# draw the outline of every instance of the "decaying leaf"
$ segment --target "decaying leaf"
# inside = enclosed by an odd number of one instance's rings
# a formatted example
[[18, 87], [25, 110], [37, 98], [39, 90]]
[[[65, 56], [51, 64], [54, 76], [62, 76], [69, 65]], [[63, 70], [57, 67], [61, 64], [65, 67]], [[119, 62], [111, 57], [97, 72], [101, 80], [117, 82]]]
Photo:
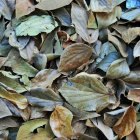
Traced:
[[140, 122], [137, 122], [136, 124], [135, 133], [137, 137], [138, 140], [140, 140], [140, 131], [139, 133], [140, 127]]
[[59, 69], [59, 71], [65, 72], [73, 70], [79, 67], [83, 64], [87, 62], [90, 58], [92, 54], [92, 50], [88, 45], [80, 43], [75, 43], [77, 44], [73, 44], [67, 47], [64, 51], [60, 58]]
[[88, 15], [85, 9], [73, 3], [72, 6], [71, 13], [72, 19], [72, 23], [75, 25], [76, 31], [82, 38], [84, 40], [89, 43], [95, 43], [93, 42], [97, 41], [99, 34], [98, 28], [97, 30], [89, 29], [87, 29]]
[[125, 112], [123, 115], [117, 122], [114, 126], [113, 129], [114, 130], [116, 134], [118, 134], [119, 137], [122, 138], [125, 136], [129, 135], [135, 128], [136, 122], [136, 112], [134, 107], [132, 106], [130, 106]]
[[93, 1], [91, 0], [90, 5], [92, 11], [95, 12], [107, 12], [107, 13], [111, 12], [114, 8], [115, 7], [124, 1], [126, 0], [95, 0]]
[[71, 126], [71, 122], [73, 118], [73, 114], [66, 108], [62, 106], [56, 106], [56, 107], [52, 114], [51, 113], [50, 121], [50, 125], [52, 129], [52, 130], [56, 137], [65, 137], [69, 138], [73, 135], [73, 131]]
[[[92, 111], [100, 111], [107, 107], [110, 103], [114, 103], [116, 100], [114, 95], [113, 94], [109, 94], [108, 90], [103, 84], [99, 79], [98, 81], [98, 76], [94, 75], [90, 75], [86, 73], [81, 73], [77, 75], [77, 76], [70, 79], [70, 84], [68, 83], [64, 84], [63, 87], [60, 88], [59, 91], [66, 100], [68, 102], [73, 106], [81, 110]], [[112, 100], [111, 101], [111, 96], [114, 99]]]
[[129, 44], [130, 43], [135, 39], [136, 39], [137, 36], [140, 36], [140, 27], [132, 27], [134, 28], [129, 28], [123, 32], [122, 33], [122, 38], [125, 42]]
[[7, 20], [11, 20], [12, 13], [11, 13], [10, 9], [7, 4], [7, 1], [5, 0], [1, 0], [0, 3], [0, 14], [2, 14]]
[[95, 126], [104, 133], [104, 134], [107, 138], [108, 140], [112, 140], [114, 137], [113, 130], [111, 128], [104, 124], [102, 120], [101, 119], [101, 118], [97, 119], [93, 119], [92, 121]]
[[[23, 139], [29, 140], [33, 139], [36, 140], [41, 139], [39, 140], [44, 140], [49, 139], [47, 140], [52, 140], [54, 136], [49, 125], [49, 123], [47, 119], [35, 119], [37, 120], [32, 120], [25, 123], [21, 126], [18, 132], [17, 136], [17, 140], [25, 140]], [[45, 128], [43, 127], [44, 125], [45, 127]], [[34, 132], [37, 131], [37, 133]]]
[[106, 13], [100, 12], [102, 13], [98, 12], [100, 13], [96, 13], [97, 22], [98, 24], [98, 28], [103, 28], [107, 27], [112, 24], [116, 22], [118, 22], [116, 21], [120, 18], [121, 14], [122, 11], [120, 7], [119, 6], [117, 7], [110, 13]]
[[33, 80], [32, 78], [32, 87], [42, 87], [46, 88], [47, 87], [51, 87], [53, 82], [55, 82], [53, 81], [61, 75], [57, 70], [49, 69], [45, 69], [43, 70], [38, 73], [37, 74]]
[[44, 10], [52, 10], [57, 9], [70, 4], [72, 1], [73, 0], [58, 0], [60, 1], [54, 0], [49, 1], [51, 0], [42, 0], [36, 5], [36, 9], [37, 8]]
[[25, 0], [19, 1], [21, 0], [16, 0], [16, 18], [20, 18], [21, 17], [29, 14], [35, 10], [35, 8], [33, 4], [33, 1], [31, 0]]
[[134, 57], [139, 57], [140, 55], [140, 41], [138, 41], [134, 48], [134, 49], [133, 53]]
[[124, 77], [124, 76], [129, 75], [130, 71], [130, 70], [127, 63], [125, 59], [117, 59], [119, 60], [115, 60], [110, 66], [107, 71], [107, 77], [111, 78], [112, 79]]
[[35, 36], [42, 32], [50, 33], [54, 28], [58, 26], [57, 22], [55, 21], [54, 20], [51, 16], [47, 15], [38, 16], [34, 15], [35, 16], [32, 16], [25, 18], [23, 22], [22, 22], [18, 25], [17, 26], [15, 32], [16, 30], [16, 35], [19, 36], [27, 36], [27, 35], [31, 36]]
[[128, 94], [127, 98], [130, 100], [137, 102], [140, 102], [140, 89], [133, 89], [129, 91]]
[[2, 87], [0, 87], [0, 97], [8, 100], [12, 102], [18, 106], [18, 108], [23, 109], [25, 109], [28, 105], [28, 103], [26, 97], [25, 97], [22, 95], [15, 92], [12, 92], [8, 91]]

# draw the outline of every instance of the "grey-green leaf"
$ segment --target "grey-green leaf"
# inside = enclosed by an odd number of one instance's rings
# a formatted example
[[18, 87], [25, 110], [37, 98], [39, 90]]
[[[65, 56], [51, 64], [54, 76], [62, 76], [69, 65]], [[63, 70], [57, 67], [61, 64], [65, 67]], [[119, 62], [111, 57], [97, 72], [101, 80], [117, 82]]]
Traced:
[[58, 26], [58, 23], [55, 21], [54, 20], [51, 16], [47, 15], [38, 16], [34, 15], [35, 16], [31, 16], [25, 19], [18, 25], [17, 24], [16, 31], [16, 35], [19, 36], [27, 36], [27, 35], [31, 36], [35, 36], [42, 32], [50, 33], [54, 28]]

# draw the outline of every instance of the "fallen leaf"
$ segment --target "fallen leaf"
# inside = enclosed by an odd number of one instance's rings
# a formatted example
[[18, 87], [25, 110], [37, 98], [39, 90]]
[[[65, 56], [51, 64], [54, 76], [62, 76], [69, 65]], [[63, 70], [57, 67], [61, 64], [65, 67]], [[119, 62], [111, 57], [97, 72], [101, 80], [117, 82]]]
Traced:
[[7, 4], [6, 0], [1, 0], [0, 3], [0, 14], [2, 14], [7, 20], [11, 20], [12, 13], [11, 13], [10, 9]]
[[119, 51], [123, 57], [127, 57], [128, 56], [126, 44], [122, 41], [120, 40], [116, 37], [110, 34], [108, 34], [108, 40], [114, 44], [117, 49], [118, 51], [119, 49]]
[[125, 1], [126, 0], [95, 0], [93, 1], [91, 0], [90, 3], [91, 10], [94, 12], [105, 12], [109, 13], [110, 12], [118, 5]]
[[65, 137], [70, 138], [73, 134], [72, 125], [71, 127], [71, 122], [73, 118], [73, 114], [66, 108], [62, 106], [56, 106], [55, 110], [52, 113], [50, 119], [50, 125], [52, 129], [52, 130], [56, 137]]
[[42, 99], [35, 97], [30, 96], [26, 96], [26, 98], [27, 98], [30, 105], [34, 107], [38, 107], [42, 108], [43, 111], [53, 111], [57, 105], [61, 105], [64, 103], [60, 101], [55, 101], [51, 100], [47, 99], [49, 100]]
[[33, 5], [33, 1], [31, 0], [21, 0], [23, 1], [19, 0], [16, 0], [16, 9], [15, 7], [16, 11], [16, 18], [20, 18], [21, 17], [29, 14], [35, 10], [35, 6]]
[[114, 23], [118, 21], [118, 20], [121, 16], [122, 11], [120, 7], [118, 6], [115, 8], [114, 9], [111, 13], [107, 13], [101, 12], [102, 13], [98, 12], [100, 13], [96, 13], [96, 17], [98, 25], [99, 30], [100, 28], [104, 28], [109, 26]]
[[128, 30], [123, 31], [121, 35], [122, 35], [122, 39], [127, 43], [129, 44], [130, 43], [135, 39], [136, 39], [136, 37], [140, 36], [140, 27], [133, 27], [131, 28], [126, 29]]
[[54, 81], [55, 80], [61, 75], [57, 70], [49, 69], [45, 69], [43, 70], [42, 70], [38, 73], [37, 74], [32, 80], [32, 87], [41, 87], [46, 88], [47, 87], [51, 87]]
[[140, 140], [140, 131], [139, 133], [140, 127], [140, 121], [136, 123], [135, 132], [136, 135], [138, 140]]
[[111, 128], [104, 124], [102, 120], [100, 119], [102, 118], [96, 118], [98, 119], [93, 119], [91, 120], [96, 127], [101, 131], [102, 131], [104, 135], [105, 135], [108, 140], [113, 140], [114, 136], [113, 131]]
[[128, 8], [132, 8], [139, 7], [140, 5], [140, 1], [138, 0], [126, 0], [126, 7]]
[[138, 17], [140, 16], [140, 9], [133, 9], [133, 10], [126, 12], [121, 15], [121, 19], [127, 20], [130, 21], [134, 20]]
[[33, 77], [37, 74], [38, 70], [36, 69], [23, 59], [21, 58], [17, 50], [16, 49], [12, 49], [8, 55], [8, 58], [5, 64], [4, 65], [8, 67], [11, 67], [13, 71], [19, 75], [27, 75], [29, 77]]
[[[17, 137], [16, 139], [19, 140], [32, 140], [30, 139], [39, 140], [37, 139], [44, 140], [51, 140], [55, 137], [54, 136], [49, 125], [49, 123], [47, 119], [37, 119], [35, 120], [31, 120], [25, 123], [20, 127], [18, 132]], [[37, 130], [37, 133], [34, 133], [35, 130]], [[41, 127], [44, 126], [45, 126], [45, 128]]]
[[36, 6], [36, 8], [43, 10], [54, 10], [65, 6], [70, 4], [73, 0], [58, 0], [60, 1], [54, 0], [49, 1], [51, 0], [41, 0]]
[[25, 20], [18, 25], [16, 27], [15, 32], [16, 30], [16, 35], [19, 36], [25, 36], [29, 35], [30, 36], [35, 36], [42, 32], [50, 33], [54, 28], [58, 26], [57, 22], [55, 21], [54, 20], [51, 16], [47, 15], [38, 16], [34, 15], [35, 16], [30, 16], [24, 19]]
[[[59, 91], [61, 94], [66, 100], [69, 103], [73, 106], [81, 110], [90, 111], [96, 111], [98, 112], [102, 110], [107, 107], [110, 103], [114, 103], [116, 100], [116, 99], [113, 94], [108, 93], [108, 90], [100, 80], [98, 80], [98, 76], [94, 75], [90, 75], [86, 73], [83, 72], [70, 79], [70, 84], [68, 83], [64, 84], [59, 90]], [[113, 100], [110, 100], [112, 96]]]
[[93, 42], [97, 41], [99, 34], [99, 30], [87, 29], [88, 16], [87, 11], [83, 8], [73, 3], [72, 6], [71, 12], [72, 22], [75, 26], [76, 30], [77, 33], [81, 36], [83, 40], [91, 44], [91, 43], [95, 43]]
[[1, 98], [0, 101], [0, 109], [1, 115], [0, 113], [0, 118], [3, 118], [8, 116], [12, 116], [12, 115], [11, 111], [10, 111], [5, 103]]
[[15, 92], [12, 92], [8, 91], [1, 86], [0, 87], [0, 97], [8, 100], [12, 102], [18, 106], [18, 108], [23, 109], [25, 109], [28, 105], [28, 103], [26, 97], [25, 97], [22, 95]]
[[2, 72], [0, 72], [0, 83], [7, 88], [11, 89], [19, 93], [25, 92], [27, 90], [24, 86], [19, 83], [14, 79], [11, 78], [11, 74], [10, 77], [7, 75], [6, 75]]
[[119, 137], [120, 138], [122, 139], [123, 137], [128, 135], [135, 129], [136, 121], [136, 112], [134, 107], [132, 106], [130, 106], [125, 112], [123, 115], [117, 122], [114, 126], [113, 129], [115, 132]]
[[133, 54], [135, 58], [140, 56], [140, 41], [138, 41], [135, 46], [134, 49]]
[[130, 75], [128, 75], [121, 79], [124, 80], [126, 82], [134, 84], [140, 84], [140, 71], [132, 71], [128, 74]]
[[87, 62], [90, 58], [92, 54], [92, 47], [91, 49], [88, 45], [81, 43], [77, 43], [73, 44], [67, 47], [64, 51], [60, 58], [59, 69], [58, 67], [59, 71], [65, 72], [73, 70], [79, 67], [83, 64]]
[[108, 69], [106, 75], [108, 77], [112, 79], [120, 78], [125, 76], [128, 75], [129, 75], [130, 71], [129, 67], [126, 61], [126, 60], [121, 58], [121, 59], [116, 60], [112, 63], [111, 64]]
[[132, 89], [130, 90], [129, 91], [127, 97], [128, 99], [136, 102], [140, 102], [140, 89]]

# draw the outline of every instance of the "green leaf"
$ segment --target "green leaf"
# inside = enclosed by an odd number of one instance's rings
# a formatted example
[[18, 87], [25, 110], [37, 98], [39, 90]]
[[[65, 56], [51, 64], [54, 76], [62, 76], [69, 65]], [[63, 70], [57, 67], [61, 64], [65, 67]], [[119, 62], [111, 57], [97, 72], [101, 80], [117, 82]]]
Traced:
[[[49, 123], [47, 119], [38, 119], [34, 120], [31, 120], [25, 123], [20, 127], [18, 132], [17, 137], [16, 139], [19, 140], [26, 140], [24, 139], [29, 140], [33, 139], [36, 140], [52, 140], [54, 136], [49, 125]], [[35, 130], [37, 130], [37, 133], [34, 133]], [[41, 127], [45, 125], [45, 128]]]
[[126, 61], [127, 60], [120, 58], [122, 59], [115, 60], [110, 66], [107, 71], [106, 76], [109, 78], [114, 79], [123, 77], [127, 75], [129, 75], [130, 71], [129, 67]]
[[[64, 84], [59, 90], [59, 91], [61, 94], [66, 100], [69, 103], [73, 106], [81, 110], [90, 111], [100, 111], [105, 108], [111, 103], [113, 103], [117, 100], [116, 99], [114, 95], [109, 93], [108, 90], [101, 81], [99, 76], [92, 74], [88, 74], [83, 72], [70, 79], [71, 82], [73, 82], [69, 84], [69, 83]], [[112, 101], [109, 99], [113, 98], [113, 100]]]
[[38, 16], [34, 15], [35, 16], [31, 16], [26, 18], [18, 25], [17, 26], [15, 30], [16, 30], [16, 35], [19, 36], [25, 36], [29, 35], [30, 36], [35, 36], [42, 32], [50, 33], [54, 28], [58, 26], [57, 22], [55, 21], [54, 20], [51, 16], [47, 15]]

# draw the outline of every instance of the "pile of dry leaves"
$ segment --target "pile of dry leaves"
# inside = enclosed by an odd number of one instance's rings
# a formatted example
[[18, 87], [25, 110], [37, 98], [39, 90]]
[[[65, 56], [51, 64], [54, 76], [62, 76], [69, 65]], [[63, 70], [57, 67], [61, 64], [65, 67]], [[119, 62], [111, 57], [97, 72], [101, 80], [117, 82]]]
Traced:
[[1, 16], [0, 21], [0, 140], [117, 140], [121, 139], [126, 140], [140, 140], [140, 47], [140, 0], [15, 0], [0, 0], [0, 12]]

